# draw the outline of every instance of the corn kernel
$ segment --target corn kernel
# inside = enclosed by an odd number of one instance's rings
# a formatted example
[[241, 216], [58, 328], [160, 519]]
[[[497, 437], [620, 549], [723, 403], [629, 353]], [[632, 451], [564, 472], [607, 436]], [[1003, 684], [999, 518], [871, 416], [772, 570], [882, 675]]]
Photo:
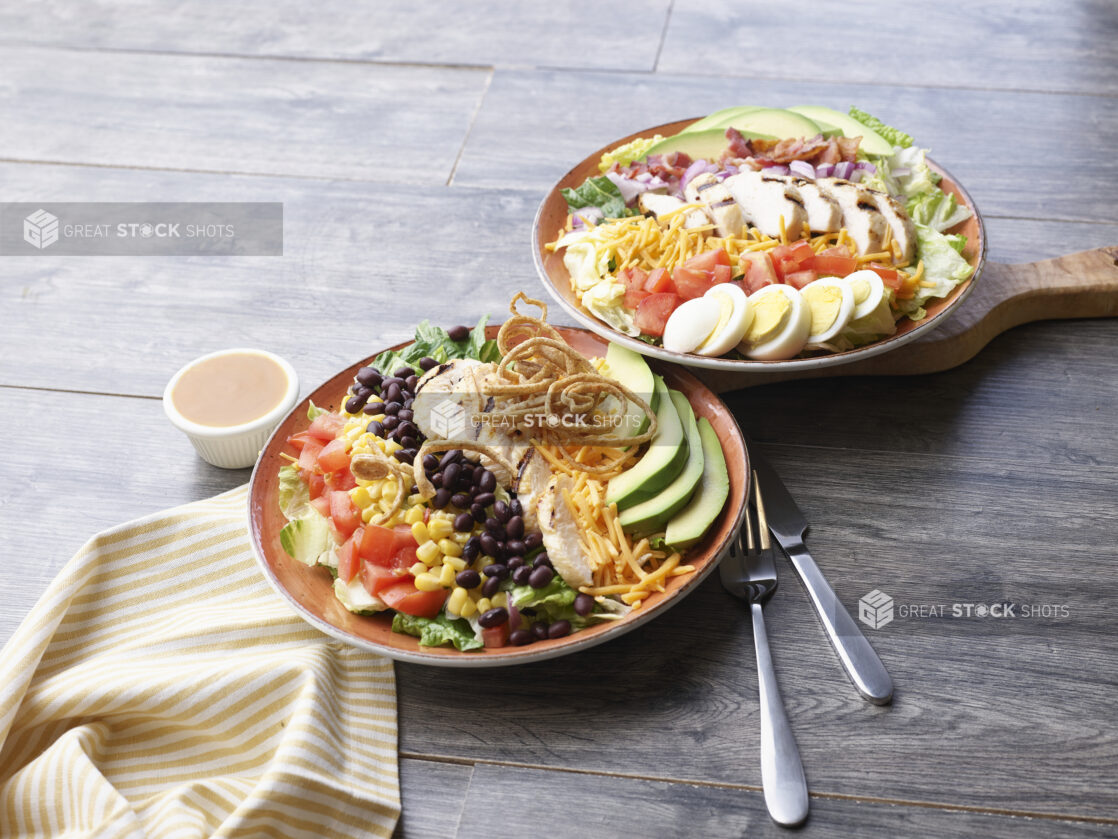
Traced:
[[483, 597], [476, 601], [476, 607], [479, 613], [483, 613], [490, 610], [492, 608], [490, 599]]
[[[441, 584], [445, 587], [453, 585], [455, 577], [455, 571], [453, 567], [444, 563], [444, 564], [440, 566], [440, 574], [439, 579]], [[431, 572], [432, 574], [436, 573], [434, 567]]]
[[463, 587], [455, 587], [448, 599], [446, 606], [447, 611], [456, 614], [460, 614], [465, 603], [469, 601], [468, 593]]
[[494, 595], [490, 602], [492, 608], [500, 607], [507, 608], [508, 604], [508, 594], [504, 591], [500, 591]]
[[448, 538], [443, 538], [438, 541], [439, 548], [446, 556], [456, 557], [461, 556], [463, 549], [459, 544]]
[[417, 493], [413, 493], [408, 497], [407, 502], [410, 506], [415, 506], [421, 504], [423, 500], [421, 496]]
[[369, 504], [371, 505], [362, 510], [360, 514], [363, 522], [367, 524], [376, 516], [381, 512], [377, 504]]
[[394, 440], [388, 440], [385, 444], [384, 452], [390, 456], [404, 447]]
[[458, 544], [464, 546], [467, 541], [471, 538], [471, 534], [467, 532], [468, 533], [459, 533], [455, 532], [450, 538], [454, 540]]
[[460, 557], [443, 556], [443, 564], [451, 566], [455, 571], [456, 573], [465, 569], [467, 565], [466, 561]]
[[471, 617], [477, 613], [477, 607], [472, 599], [467, 598], [465, 601], [459, 614], [462, 618], [467, 618]]
[[419, 575], [427, 572], [427, 566], [420, 562], [418, 562], [409, 568], [409, 572], [414, 576], [419, 576]]
[[419, 591], [438, 591], [444, 587], [437, 577], [430, 573], [422, 573], [415, 576], [414, 584]]
[[358, 486], [350, 492], [351, 499], [355, 506], [361, 509], [368, 507], [372, 502], [371, 496], [366, 488]]
[[428, 530], [431, 538], [435, 540], [440, 540], [450, 536], [453, 532], [453, 525], [444, 518], [440, 516], [438, 517], [432, 517], [428, 524]]
[[386, 446], [386, 442], [380, 438], [376, 438], [376, 444], [381, 451], [385, 453]]
[[441, 562], [442, 555], [436, 543], [428, 541], [418, 547], [416, 553], [419, 560], [429, 567]]
[[405, 522], [411, 525], [415, 525], [417, 523], [422, 523], [423, 519], [423, 507], [413, 506], [405, 512]]
[[[430, 538], [427, 525], [420, 520], [412, 524], [411, 531], [413, 537], [418, 545], [422, 545], [426, 542], [430, 541]], [[415, 509], [422, 509], [420, 508], [412, 508]]]

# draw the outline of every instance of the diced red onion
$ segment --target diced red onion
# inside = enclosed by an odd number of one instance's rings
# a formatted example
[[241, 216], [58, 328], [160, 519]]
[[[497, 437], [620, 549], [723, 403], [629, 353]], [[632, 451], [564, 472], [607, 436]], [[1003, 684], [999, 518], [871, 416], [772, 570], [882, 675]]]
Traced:
[[680, 184], [680, 189], [685, 190], [690, 181], [699, 174], [716, 172], [718, 168], [706, 160], [700, 159], [691, 163], [683, 173]]
[[814, 166], [806, 161], [802, 160], [792, 160], [789, 165], [790, 172], [813, 180], [816, 176], [816, 171]]
[[863, 170], [872, 174], [876, 173], [877, 168], [874, 164], [867, 162], [858, 162], [854, 165], [856, 169]]
[[816, 177], [820, 178], [831, 177], [834, 170], [834, 164], [821, 164], [815, 168]]
[[788, 175], [790, 171], [788, 166], [780, 165], [775, 165], [773, 166], [766, 167], [761, 170], [761, 174], [766, 175]]
[[644, 171], [646, 172], [641, 172], [634, 177], [634, 180], [647, 184], [654, 176], [650, 172]]
[[576, 210], [572, 215], [572, 227], [579, 226], [584, 226], [588, 224], [595, 224], [604, 217], [603, 211], [597, 207], [587, 207]]
[[854, 169], [854, 164], [846, 161], [835, 164], [834, 171], [834, 177], [844, 179], [849, 179]]
[[856, 169], [850, 174], [849, 178], [852, 182], [857, 183], [861, 181], [866, 173], [865, 170]]
[[626, 178], [614, 172], [607, 172], [606, 177], [619, 189], [622, 198], [627, 205], [635, 198], [648, 189], [647, 185], [633, 179]]

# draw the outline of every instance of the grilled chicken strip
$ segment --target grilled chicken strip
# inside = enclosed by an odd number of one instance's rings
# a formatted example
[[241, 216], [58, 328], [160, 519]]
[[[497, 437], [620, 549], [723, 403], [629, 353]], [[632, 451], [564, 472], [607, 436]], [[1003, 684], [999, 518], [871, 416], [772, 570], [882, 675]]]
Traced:
[[819, 189], [836, 200], [843, 212], [843, 224], [855, 245], [859, 254], [875, 253], [881, 251], [888, 226], [885, 216], [879, 211], [876, 200], [869, 190], [848, 180], [835, 178], [818, 178], [815, 182]]
[[724, 184], [737, 202], [749, 223], [767, 236], [776, 238], [781, 236], [781, 218], [788, 237], [794, 240], [802, 237], [803, 226], [807, 216], [802, 198], [794, 185], [782, 176], [767, 175], [747, 169], [727, 179]]
[[904, 208], [891, 196], [886, 193], [876, 190], [865, 190], [872, 196], [877, 208], [884, 217], [892, 232], [892, 238], [897, 243], [901, 256], [901, 264], [910, 263], [915, 255], [916, 238], [914, 225]]
[[812, 180], [794, 176], [787, 176], [798, 193], [802, 201], [810, 231], [814, 233], [829, 233], [836, 232], [842, 227], [842, 211], [837, 201], [829, 195], [824, 193]]
[[580, 586], [590, 585], [593, 580], [593, 574], [581, 547], [578, 526], [563, 497], [563, 490], [570, 491], [573, 487], [573, 478], [564, 474], [558, 474], [551, 477], [545, 489], [540, 495], [537, 506], [538, 521], [544, 547], [554, 568], [568, 585], [576, 589]]
[[704, 173], [692, 178], [683, 193], [689, 200], [702, 202], [715, 223], [717, 233], [722, 237], [736, 237], [741, 235], [746, 221], [743, 211], [727, 186], [711, 173]]
[[[644, 192], [638, 199], [639, 206], [642, 212], [649, 213], [657, 218], [679, 207], [684, 206], [684, 202], [674, 196], [650, 192]], [[684, 228], [688, 229], [708, 225], [712, 222], [704, 209], [695, 209], [685, 213]]]

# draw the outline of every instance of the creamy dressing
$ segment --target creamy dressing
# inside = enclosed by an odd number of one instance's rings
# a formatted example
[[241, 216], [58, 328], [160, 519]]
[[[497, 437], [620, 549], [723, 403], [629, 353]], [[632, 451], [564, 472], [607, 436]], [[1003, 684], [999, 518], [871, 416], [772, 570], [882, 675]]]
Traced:
[[267, 356], [249, 352], [238, 352], [221, 355], [198, 362], [186, 370], [172, 389], [171, 400], [176, 410], [186, 419], [199, 425], [214, 427], [229, 427], [249, 423], [264, 416], [279, 406], [288, 389], [288, 377], [283, 368]]

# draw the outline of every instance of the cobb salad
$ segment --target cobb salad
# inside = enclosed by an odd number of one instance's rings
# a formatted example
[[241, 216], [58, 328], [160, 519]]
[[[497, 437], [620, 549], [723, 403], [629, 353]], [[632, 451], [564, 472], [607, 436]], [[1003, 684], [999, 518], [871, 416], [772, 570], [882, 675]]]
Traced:
[[[287, 522], [279, 534], [282, 547], [294, 559], [332, 574], [334, 595], [346, 609], [361, 615], [391, 614], [393, 631], [418, 636], [420, 646], [452, 645], [460, 651], [523, 645], [566, 636], [594, 624], [621, 618], [676, 577], [694, 572], [686, 558], [721, 512], [729, 492], [726, 463], [715, 429], [635, 353], [611, 343], [604, 357], [589, 359], [574, 351], [546, 321], [546, 305], [517, 295], [496, 339], [485, 340], [485, 318], [473, 328], [420, 325], [411, 346], [381, 355], [360, 370], [338, 406], [309, 406], [307, 426], [288, 437], [277, 498]], [[517, 304], [539, 306], [539, 317], [518, 312]]]
[[900, 319], [923, 320], [928, 302], [946, 296], [975, 270], [963, 255], [967, 241], [956, 229], [973, 214], [945, 190], [913, 138], [854, 107], [846, 114], [815, 105], [783, 110], [748, 106], [724, 109], [693, 123], [676, 135], [642, 137], [603, 154], [598, 173], [564, 194], [569, 210], [565, 227], [546, 247], [561, 254], [575, 295], [589, 313], [624, 334], [682, 353], [764, 360], [846, 351], [890, 336]]

